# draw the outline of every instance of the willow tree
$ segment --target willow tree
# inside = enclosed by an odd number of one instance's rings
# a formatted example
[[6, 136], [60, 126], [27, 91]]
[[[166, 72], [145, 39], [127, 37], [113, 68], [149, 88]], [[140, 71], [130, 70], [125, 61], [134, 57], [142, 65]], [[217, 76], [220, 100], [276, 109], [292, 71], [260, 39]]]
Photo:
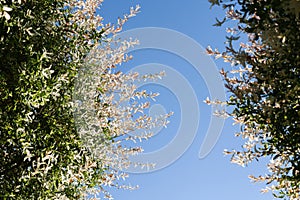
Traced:
[[[76, 199], [83, 198], [89, 193], [102, 193], [107, 198], [112, 198], [103, 186], [127, 187], [118, 184], [117, 180], [127, 176], [119, 170], [129, 165], [128, 156], [140, 152], [140, 148], [125, 148], [122, 141], [141, 137], [148, 138], [148, 133], [142, 136], [132, 137], [128, 133], [140, 127], [157, 126], [159, 122], [143, 116], [137, 119], [132, 117], [136, 111], [142, 112], [149, 105], [133, 101], [137, 97], [152, 97], [156, 95], [138, 92], [132, 82], [138, 78], [137, 74], [124, 74], [112, 69], [131, 58], [126, 55], [126, 49], [137, 42], [131, 41], [120, 41], [113, 39], [113, 35], [120, 31], [124, 23], [138, 12], [139, 7], [131, 9], [129, 14], [119, 19], [116, 25], [102, 23], [103, 19], [98, 13], [102, 1], [93, 0], [81, 1], [44, 0], [10, 1], [2, 0], [0, 6], [0, 158], [0, 199]], [[89, 79], [94, 79], [91, 90], [86, 90]], [[83, 73], [83, 71], [91, 72], [92, 68], [94, 74]], [[93, 145], [89, 144], [93, 135]], [[161, 123], [166, 123], [164, 116]], [[83, 105], [77, 105], [80, 100]], [[94, 113], [89, 115], [92, 108]], [[128, 105], [129, 100], [134, 103]], [[82, 96], [89, 100], [83, 100]]]
[[241, 127], [241, 132], [237, 134], [247, 140], [241, 150], [224, 151], [228, 154], [232, 154], [232, 161], [241, 165], [246, 165], [255, 159], [258, 160], [263, 157], [267, 157], [271, 159], [267, 167], [270, 173], [258, 177], [250, 176], [254, 181], [266, 181], [267, 187], [263, 191], [272, 191], [275, 197], [290, 199], [299, 199], [300, 187], [300, 64], [300, 2], [296, 0], [256, 0], [245, 0], [241, 1], [231, 0], [227, 1], [209, 1], [214, 5], [222, 6], [226, 12], [224, 19], [217, 19], [216, 26], [221, 26], [229, 22], [226, 50], [222, 52], [207, 47], [207, 52], [217, 58], [222, 57], [225, 62], [231, 63], [232, 70], [221, 70], [227, 88], [231, 95], [226, 103], [232, 110], [226, 115], [233, 118]]

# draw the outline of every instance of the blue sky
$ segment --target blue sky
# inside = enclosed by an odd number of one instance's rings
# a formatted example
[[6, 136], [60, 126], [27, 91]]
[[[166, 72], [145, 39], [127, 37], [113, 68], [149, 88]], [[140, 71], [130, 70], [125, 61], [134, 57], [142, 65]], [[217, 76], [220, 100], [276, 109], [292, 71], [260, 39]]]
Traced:
[[[199, 74], [188, 60], [183, 58], [179, 55], [159, 49], [144, 49], [130, 52], [134, 57], [133, 61], [128, 63], [128, 70], [145, 68], [149, 71], [163, 68], [170, 69], [170, 73], [175, 72], [183, 79], [177, 79], [174, 74], [174, 86], [167, 87], [169, 83], [157, 84], [153, 83], [142, 87], [162, 93], [152, 110], [154, 112], [174, 111], [175, 113], [167, 129], [160, 131], [151, 139], [142, 144], [146, 153], [159, 152], [170, 144], [179, 134], [187, 136], [191, 133], [179, 133], [183, 116], [187, 116], [190, 127], [198, 127], [193, 138], [190, 142], [188, 147], [176, 161], [159, 170], [148, 173], [131, 173], [126, 182], [135, 185], [139, 185], [140, 189], [132, 191], [124, 190], [110, 190], [116, 200], [180, 200], [184, 199], [195, 200], [209, 199], [214, 200], [251, 200], [255, 199], [264, 200], [273, 199], [271, 194], [261, 194], [260, 189], [265, 185], [249, 183], [248, 174], [265, 174], [264, 162], [255, 163], [245, 168], [230, 163], [230, 157], [222, 155], [224, 149], [240, 148], [242, 140], [233, 136], [240, 127], [234, 127], [231, 120], [226, 120], [223, 130], [215, 146], [206, 157], [199, 159], [199, 151], [209, 128], [211, 117], [211, 108], [204, 103], [205, 98], [210, 95], [206, 79]], [[124, 26], [125, 31], [137, 28], [156, 27], [172, 30], [174, 34], [182, 34], [204, 47], [209, 46], [223, 48], [225, 39], [225, 27], [219, 28], [211, 26], [215, 23], [215, 17], [224, 15], [220, 8], [209, 9], [210, 5], [206, 0], [187, 0], [183, 2], [171, 0], [142, 0], [138, 1], [122, 0], [105, 0], [101, 10], [106, 22], [115, 22], [117, 17], [127, 13], [130, 7], [139, 4], [141, 8], [141, 12]], [[192, 93], [183, 93], [185, 101], [191, 97], [189, 109], [182, 110], [178, 97], [187, 88], [192, 89]], [[201, 57], [203, 52], [194, 52], [194, 48], [184, 45], [183, 52], [188, 51], [197, 54]], [[219, 68], [228, 67], [221, 60], [215, 62]], [[189, 85], [184, 87], [183, 81]], [[193, 111], [199, 108], [199, 113]], [[181, 42], [175, 39], [174, 43]], [[212, 67], [204, 65], [200, 67]], [[186, 142], [183, 137], [182, 143]], [[192, 107], [196, 103], [198, 105]]]

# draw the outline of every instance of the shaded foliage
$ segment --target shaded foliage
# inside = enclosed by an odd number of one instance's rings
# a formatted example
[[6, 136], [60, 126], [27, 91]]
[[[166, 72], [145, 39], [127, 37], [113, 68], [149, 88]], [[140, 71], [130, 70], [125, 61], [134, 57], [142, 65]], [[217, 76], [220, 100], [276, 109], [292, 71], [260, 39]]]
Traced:
[[[262, 0], [256, 1], [248, 0], [238, 1], [232, 0], [230, 1], [213, 1], [213, 5], [221, 5], [226, 11], [226, 16], [224, 20], [219, 20], [216, 25], [221, 25], [228, 21], [235, 21], [237, 26], [228, 28], [226, 51], [221, 53], [208, 47], [208, 53], [217, 57], [223, 57], [224, 61], [231, 63], [233, 69], [229, 71], [221, 70], [225, 81], [225, 85], [231, 95], [226, 104], [234, 107], [233, 112], [227, 114], [242, 125], [241, 133], [236, 134], [247, 139], [241, 151], [233, 150], [225, 153], [233, 154], [232, 161], [245, 166], [254, 159], [268, 156], [272, 157], [268, 166], [269, 174], [257, 177], [251, 176], [254, 181], [267, 181], [267, 190], [271, 190], [277, 198], [299, 199], [300, 187], [300, 74], [300, 53], [299, 49], [300, 43], [300, 2], [296, 0], [283, 1], [275, 0]], [[238, 38], [244, 34], [248, 37], [248, 41], [242, 41]]]

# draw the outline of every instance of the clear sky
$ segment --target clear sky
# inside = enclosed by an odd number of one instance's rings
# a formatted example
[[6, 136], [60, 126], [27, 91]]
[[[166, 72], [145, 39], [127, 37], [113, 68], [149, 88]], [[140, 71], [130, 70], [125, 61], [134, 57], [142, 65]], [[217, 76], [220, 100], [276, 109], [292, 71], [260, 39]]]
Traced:
[[[134, 185], [138, 184], [141, 188], [135, 191], [119, 190], [110, 190], [116, 200], [187, 200], [268, 200], [273, 199], [271, 194], [261, 194], [259, 189], [265, 185], [251, 183], [248, 178], [249, 174], [265, 173], [263, 162], [255, 163], [245, 168], [230, 163], [230, 157], [222, 155], [224, 149], [240, 148], [242, 140], [234, 137], [234, 133], [240, 128], [234, 127], [231, 120], [226, 120], [219, 138], [217, 138], [218, 133], [212, 133], [208, 131], [211, 120], [211, 108], [202, 102], [210, 95], [222, 90], [222, 86], [218, 85], [218, 78], [213, 75], [216, 71], [213, 61], [203, 55], [203, 50], [199, 50], [197, 45], [223, 48], [225, 39], [225, 27], [219, 28], [211, 26], [215, 23], [215, 17], [224, 15], [220, 8], [209, 9], [210, 5], [206, 0], [188, 0], [184, 1], [164, 0], [105, 0], [101, 10], [106, 22], [115, 22], [118, 17], [128, 12], [130, 6], [141, 5], [141, 12], [136, 17], [131, 19], [124, 27], [125, 31], [140, 28], [131, 33], [138, 35], [145, 31], [142, 35], [141, 48], [130, 53], [135, 57], [128, 65], [130, 69], [149, 72], [164, 69], [167, 73], [165, 82], [153, 83], [142, 87], [160, 92], [161, 96], [157, 100], [152, 108], [151, 112], [175, 112], [167, 129], [157, 132], [153, 138], [143, 143], [144, 150], [153, 159], [158, 159], [161, 169], [146, 173], [136, 170], [125, 182]], [[206, 148], [208, 155], [202, 155], [202, 159], [199, 158], [199, 151], [208, 132], [214, 136]], [[219, 69], [226, 66], [221, 60], [216, 62]], [[211, 127], [212, 129], [217, 131], [218, 127]], [[145, 27], [157, 27], [151, 29]], [[213, 147], [211, 152], [209, 146]], [[212, 145], [216, 141], [216, 145]]]

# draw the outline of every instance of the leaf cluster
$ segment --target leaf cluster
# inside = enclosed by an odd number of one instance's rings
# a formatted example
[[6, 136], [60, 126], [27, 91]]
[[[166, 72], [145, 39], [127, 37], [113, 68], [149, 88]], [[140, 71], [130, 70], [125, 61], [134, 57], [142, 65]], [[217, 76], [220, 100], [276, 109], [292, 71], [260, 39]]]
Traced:
[[[219, 20], [217, 24], [221, 25], [227, 21], [236, 21], [236, 27], [228, 29], [230, 34], [227, 38], [226, 51], [222, 53], [209, 51], [213, 55], [224, 58], [225, 62], [230, 62], [233, 68], [229, 71], [222, 71], [226, 87], [231, 94], [227, 104], [234, 107], [233, 112], [228, 114], [243, 126], [240, 135], [248, 139], [241, 151], [233, 151], [233, 160], [243, 165], [255, 159], [266, 156], [272, 157], [268, 167], [271, 174], [253, 180], [265, 181], [269, 184], [274, 183], [268, 189], [273, 191], [274, 195], [281, 198], [298, 199], [300, 191], [300, 79], [300, 53], [299, 49], [300, 43], [300, 27], [299, 10], [300, 2], [291, 0], [287, 1], [271, 0], [257, 1], [245, 0], [240, 1], [217, 2], [226, 10], [226, 16], [224, 20]], [[248, 36], [248, 41], [236, 44], [242, 34]]]
[[41, 1], [37, 0], [17, 1], [1, 0], [0, 9], [0, 102], [0, 199], [40, 199], [79, 198], [85, 189], [99, 183], [104, 169], [100, 161], [94, 160], [89, 153], [81, 144], [80, 138], [76, 132], [72, 109], [72, 90], [74, 83], [74, 78], [80, 66], [81, 61], [90, 48], [86, 43], [90, 40], [101, 40], [101, 32], [94, 29], [84, 30], [77, 24], [72, 22], [73, 14], [77, 9], [60, 0], [49, 0]]

